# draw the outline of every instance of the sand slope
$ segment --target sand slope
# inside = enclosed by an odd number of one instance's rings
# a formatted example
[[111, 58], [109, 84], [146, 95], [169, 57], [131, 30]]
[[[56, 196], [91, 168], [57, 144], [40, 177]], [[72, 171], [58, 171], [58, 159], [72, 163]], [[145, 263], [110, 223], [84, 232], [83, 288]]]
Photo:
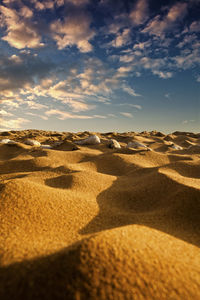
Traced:
[[[16, 144], [0, 144], [0, 227], [1, 231], [0, 242], [1, 267], [0, 272], [0, 299], [200, 299], [200, 140], [200, 134], [177, 132], [167, 135], [158, 132], [97, 134], [102, 142], [98, 145], [76, 146], [75, 141], [89, 137], [90, 133], [64, 133], [29, 130], [1, 133], [0, 139], [8, 138], [19, 143]], [[43, 144], [56, 145], [52, 150], [23, 144], [27, 138], [35, 139]], [[127, 149], [126, 144], [132, 141], [143, 143], [153, 150], [139, 149]], [[123, 148], [115, 150], [108, 148], [107, 143], [110, 138], [116, 139]], [[172, 147], [172, 143], [183, 148], [178, 151]]]

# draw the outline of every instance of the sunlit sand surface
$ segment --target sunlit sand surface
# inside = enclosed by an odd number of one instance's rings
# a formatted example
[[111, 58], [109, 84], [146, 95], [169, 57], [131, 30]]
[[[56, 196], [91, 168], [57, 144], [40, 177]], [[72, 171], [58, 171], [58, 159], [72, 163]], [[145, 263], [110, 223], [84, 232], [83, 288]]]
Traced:
[[[18, 143], [0, 142], [0, 226], [1, 230], [0, 243], [1, 258], [0, 281], [0, 300], [12, 299], [106, 299], [200, 299], [200, 134], [176, 132], [167, 136], [159, 132], [128, 133], [68, 133], [27, 130], [1, 133], [0, 140], [7, 139]], [[100, 139], [101, 143], [90, 145], [78, 142], [96, 134]], [[116, 140], [122, 148], [110, 148], [110, 139]], [[43, 146], [25, 144], [28, 139], [40, 142]], [[126, 148], [129, 142], [145, 145], [131, 148]]]

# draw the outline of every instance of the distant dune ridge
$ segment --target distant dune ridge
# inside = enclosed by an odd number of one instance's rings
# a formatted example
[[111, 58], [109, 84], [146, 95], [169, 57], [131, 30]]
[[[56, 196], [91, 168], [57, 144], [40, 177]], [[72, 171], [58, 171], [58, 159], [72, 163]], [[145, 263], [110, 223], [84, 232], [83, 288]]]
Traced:
[[200, 299], [200, 134], [184, 132], [176, 132], [166, 135], [157, 131], [137, 133], [133, 132], [117, 133], [113, 132], [105, 133], [83, 132], [78, 133], [31, 130], [0, 132], [0, 139], [0, 253], [1, 262], [0, 273], [0, 299], [29, 299], [33, 300], [42, 299], [85, 299], [160, 299]]

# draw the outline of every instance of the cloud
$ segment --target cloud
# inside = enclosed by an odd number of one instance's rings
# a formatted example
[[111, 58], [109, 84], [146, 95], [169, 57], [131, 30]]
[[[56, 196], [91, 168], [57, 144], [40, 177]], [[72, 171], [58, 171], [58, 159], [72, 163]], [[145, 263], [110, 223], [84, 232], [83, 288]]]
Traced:
[[15, 101], [12, 99], [11, 100], [7, 99], [2, 99], [4, 100], [0, 100], [0, 104], [9, 108], [10, 109], [15, 109], [19, 107], [19, 103]]
[[116, 37], [115, 39], [111, 41], [110, 45], [113, 47], [117, 47], [115, 48], [126, 46], [130, 43], [131, 39], [130, 38], [130, 30], [131, 29], [128, 28], [124, 29], [121, 33], [117, 33]]
[[121, 112], [119, 113], [125, 117], [130, 118], [134, 117], [133, 116], [131, 113], [125, 112]]
[[78, 112], [91, 110], [91, 109], [95, 108], [95, 105], [90, 105], [83, 102], [70, 100], [70, 101], [67, 102], [67, 104], [71, 107], [73, 112]]
[[170, 93], [168, 93], [164, 95], [166, 98], [170, 99], [171, 97]]
[[24, 102], [27, 104], [30, 109], [36, 110], [40, 110], [46, 108], [47, 108], [49, 107], [43, 104], [39, 103], [38, 103], [34, 101], [29, 101], [31, 100]]
[[51, 24], [51, 28], [52, 36], [56, 42], [58, 47], [58, 49], [62, 49], [66, 47], [74, 46], [75, 44], [80, 51], [84, 53], [92, 51], [93, 47], [89, 41], [93, 38], [95, 34], [94, 30], [90, 28], [91, 19], [90, 18], [87, 14], [83, 12], [77, 11], [70, 15], [65, 18], [64, 21], [59, 21], [61, 20], [56, 21]]
[[101, 115], [94, 115], [93, 117], [95, 118], [106, 119], [108, 117]]
[[195, 122], [195, 120], [186, 120], [182, 121], [182, 124], [189, 124]]
[[120, 62], [128, 63], [132, 62], [135, 58], [133, 54], [132, 55], [128, 54], [130, 55], [121, 55], [120, 58]]
[[25, 18], [31, 18], [33, 16], [33, 12], [32, 11], [29, 7], [25, 6], [23, 6], [20, 10], [20, 15]]
[[182, 48], [187, 45], [189, 46], [192, 45], [193, 42], [196, 41], [197, 41], [197, 36], [194, 34], [190, 34], [192, 35], [186, 35], [182, 41], [177, 44], [178, 49], [179, 48]]
[[50, 0], [43, 0], [42, 2], [38, 1], [34, 1], [35, 3], [35, 7], [37, 10], [41, 10], [52, 9], [54, 8], [54, 1]]
[[[16, 90], [34, 84], [36, 80], [40, 80], [47, 76], [47, 75], [54, 66], [50, 61], [46, 62], [37, 57], [33, 55], [21, 54], [21, 52], [18, 56], [14, 54], [9, 57], [4, 56], [0, 55], [0, 97], [3, 90], [6, 96], [6, 93], [12, 93]], [[10, 95], [11, 97], [14, 95]]]
[[169, 61], [165, 58], [155, 58], [145, 57], [147, 56], [143, 57], [138, 61], [136, 66], [138, 65], [139, 68], [147, 69], [151, 70], [152, 74], [156, 75], [163, 79], [167, 79], [172, 77], [174, 72], [168, 71], [166, 69], [168, 66]]
[[28, 7], [24, 6], [19, 11], [0, 5], [0, 12], [1, 16], [3, 19], [3, 25], [7, 27], [7, 34], [2, 37], [2, 40], [7, 41], [10, 45], [10, 46], [14, 47], [18, 49], [29, 48], [36, 48], [44, 46], [44, 45], [41, 41], [41, 37], [37, 31], [35, 27], [34, 29], [33, 23], [29, 22], [28, 20], [32, 15], [31, 16], [31, 11]]
[[129, 103], [122, 103], [118, 105], [121, 106], [127, 106], [135, 108], [139, 110], [142, 110], [142, 106], [140, 105]]
[[140, 109], [141, 111], [142, 107], [141, 105], [129, 104], [130, 106], [138, 109], [139, 111]]
[[144, 56], [144, 57], [141, 58], [140, 63], [145, 69], [150, 69], [155, 70], [159, 69], [165, 65], [165, 59], [161, 58], [153, 58]]
[[8, 58], [16, 64], [22, 63], [22, 59], [18, 56], [14, 54], [12, 55]]
[[52, 109], [50, 110], [45, 112], [45, 113], [47, 116], [56, 115], [60, 117], [57, 117], [61, 120], [70, 119], [91, 119], [94, 117], [90, 116], [82, 115], [78, 115], [72, 114], [68, 112], [64, 112], [56, 109]]
[[65, 5], [69, 4], [79, 7], [77, 6], [82, 6], [87, 4], [90, 1], [88, 0], [31, 0], [32, 3], [34, 3], [35, 7], [37, 10], [41, 10], [54, 9], [55, 6], [59, 7], [63, 6], [67, 6]]
[[110, 117], [116, 117], [116, 115], [111, 113], [106, 116]]
[[144, 50], [150, 47], [151, 47], [152, 43], [150, 40], [146, 40], [148, 41], [138, 43], [133, 46], [133, 49], [140, 50]]
[[138, 25], [142, 24], [147, 20], [148, 16], [148, 4], [147, 0], [138, 0], [135, 5], [133, 9], [130, 14], [130, 18], [133, 24], [134, 25]]
[[169, 9], [167, 14], [166, 14], [162, 19], [160, 15], [158, 15], [148, 23], [146, 27], [142, 32], [144, 33], [148, 33], [152, 35], [161, 36], [166, 32], [170, 30], [175, 27], [178, 22], [182, 19], [183, 19], [187, 12], [187, 3], [181, 2], [183, 3], [177, 3], [175, 4]]
[[8, 117], [14, 115], [12, 113], [8, 113], [8, 112], [4, 110], [0, 110], [0, 117], [6, 117], [4, 116]]
[[90, 0], [66, 0], [66, 2], [69, 2], [73, 4], [78, 6], [81, 5], [87, 4], [89, 1]]
[[136, 97], [141, 96], [141, 95], [136, 93], [135, 90], [127, 86], [123, 85], [122, 87], [123, 91], [124, 91], [130, 95]]
[[193, 22], [192, 22], [189, 28], [190, 31], [193, 32], [200, 32], [200, 21], [195, 21]]
[[[39, 96], [41, 92], [42, 96], [49, 96], [62, 102], [63, 103], [68, 105], [72, 110], [74, 112], [86, 111], [95, 108], [95, 105], [88, 104], [83, 101], [85, 100], [83, 100], [86, 96], [82, 90], [79, 90], [80, 93], [73, 92], [73, 90], [71, 91], [69, 87], [68, 89], [68, 83], [66, 79], [65, 81], [61, 81], [53, 85], [49, 88], [44, 89], [44, 86], [38, 87], [37, 88], [37, 92]], [[82, 99], [82, 101], [79, 100]]]
[[173, 75], [173, 73], [168, 71], [163, 72], [165, 71], [154, 70], [152, 72], [154, 75], [158, 75], [160, 78], [165, 79], [171, 78]]
[[28, 115], [33, 116], [38, 118], [38, 117], [44, 120], [48, 120], [48, 117], [46, 116], [39, 115], [35, 113], [27, 112], [25, 113]]
[[125, 77], [127, 76], [129, 72], [131, 72], [133, 68], [131, 67], [133, 66], [122, 66], [118, 68], [117, 71], [116, 75], [114, 76], [119, 77]]
[[185, 52], [187, 53], [183, 52], [179, 55], [176, 56], [172, 58], [173, 62], [175, 62], [177, 67], [184, 70], [188, 69], [196, 65], [199, 65], [200, 63], [200, 53], [199, 48], [195, 48], [194, 50], [187, 52], [189, 51]]
[[0, 118], [0, 122], [2, 127], [14, 129], [18, 129], [24, 127], [21, 125], [23, 125], [30, 122], [31, 121], [23, 118], [19, 118], [10, 120], [5, 120]]

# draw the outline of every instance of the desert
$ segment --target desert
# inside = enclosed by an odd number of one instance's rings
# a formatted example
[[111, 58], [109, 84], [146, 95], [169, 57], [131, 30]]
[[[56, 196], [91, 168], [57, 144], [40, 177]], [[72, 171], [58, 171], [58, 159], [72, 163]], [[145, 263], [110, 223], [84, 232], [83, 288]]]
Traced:
[[0, 299], [176, 299], [200, 299], [200, 293], [200, 134], [187, 132], [175, 132], [170, 135], [155, 131], [150, 132], [98, 133], [85, 131], [76, 133], [35, 130], [12, 131], [0, 132], [0, 184], [1, 216], [0, 221], [1, 235]]

